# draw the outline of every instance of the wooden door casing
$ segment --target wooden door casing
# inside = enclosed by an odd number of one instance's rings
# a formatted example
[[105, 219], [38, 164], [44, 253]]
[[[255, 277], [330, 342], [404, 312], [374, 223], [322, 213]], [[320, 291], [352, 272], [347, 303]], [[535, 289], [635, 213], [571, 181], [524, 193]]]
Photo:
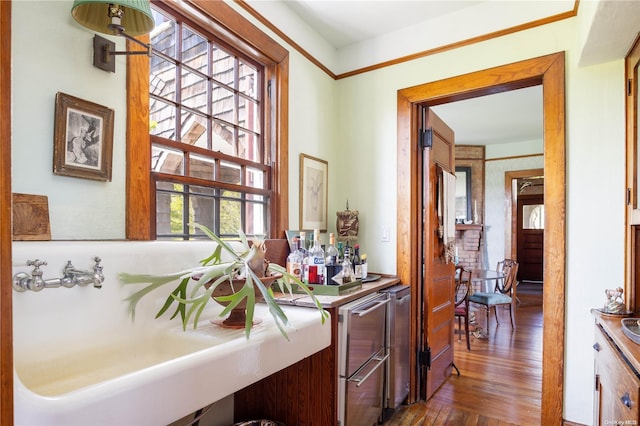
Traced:
[[[412, 286], [412, 318], [419, 318], [421, 306], [418, 302], [421, 289], [417, 284], [422, 276], [422, 254], [419, 242], [421, 231], [421, 213], [418, 208], [422, 195], [420, 172], [422, 155], [417, 142], [417, 134], [415, 130], [419, 127], [420, 107], [424, 105], [437, 105], [541, 84], [543, 88], [544, 140], [545, 204], [547, 211], [544, 234], [545, 250], [543, 312], [545, 325], [543, 335], [543, 342], [555, 342], [543, 346], [542, 403], [542, 425], [562, 425], [564, 382], [565, 312], [566, 232], [565, 202], [566, 198], [565, 173], [566, 156], [565, 81], [565, 55], [563, 51], [551, 54], [472, 72], [398, 90], [397, 99], [397, 247], [396, 255], [397, 274], [402, 283]], [[417, 348], [420, 342], [420, 322], [414, 321], [411, 326], [412, 347]], [[418, 398], [418, 387], [414, 378], [411, 383], [410, 403]], [[411, 362], [414, 369], [417, 364], [416, 351], [411, 351]]]

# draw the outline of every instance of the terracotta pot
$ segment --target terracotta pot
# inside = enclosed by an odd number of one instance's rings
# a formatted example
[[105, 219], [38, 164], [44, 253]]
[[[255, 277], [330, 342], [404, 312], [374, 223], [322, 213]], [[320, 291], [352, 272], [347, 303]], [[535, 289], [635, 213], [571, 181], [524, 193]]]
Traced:
[[[244, 328], [246, 319], [246, 297], [232, 310], [226, 319], [214, 319], [211, 321], [215, 324], [231, 328]], [[215, 301], [223, 306], [227, 306], [230, 302], [216, 300], [221, 296], [227, 296], [235, 293], [234, 289], [239, 290], [246, 284], [244, 279], [233, 280], [233, 287], [228, 280], [223, 282], [216, 287], [211, 295]], [[260, 279], [265, 288], [269, 289], [274, 282], [283, 276], [281, 273], [274, 273]], [[262, 294], [256, 285], [254, 288], [256, 302], [263, 300]], [[254, 317], [253, 324], [258, 324], [262, 321]], [[204, 285], [207, 289], [211, 286], [212, 282], [209, 282]]]

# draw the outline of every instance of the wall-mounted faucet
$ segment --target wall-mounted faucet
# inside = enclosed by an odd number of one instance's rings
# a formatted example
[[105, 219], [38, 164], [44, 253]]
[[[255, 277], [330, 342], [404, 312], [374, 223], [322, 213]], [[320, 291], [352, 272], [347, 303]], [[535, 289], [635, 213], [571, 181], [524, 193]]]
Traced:
[[15, 291], [22, 292], [29, 290], [38, 292], [44, 288], [50, 288], [63, 287], [70, 288], [76, 286], [85, 286], [92, 283], [95, 288], [101, 288], [104, 278], [102, 271], [101, 259], [97, 256], [93, 258], [95, 263], [92, 270], [86, 271], [76, 269], [69, 259], [63, 270], [63, 277], [45, 280], [43, 278], [43, 272], [40, 268], [48, 263], [39, 259], [33, 260], [27, 260], [27, 265], [34, 267], [30, 275], [24, 272], [16, 273], [13, 278], [13, 287]]

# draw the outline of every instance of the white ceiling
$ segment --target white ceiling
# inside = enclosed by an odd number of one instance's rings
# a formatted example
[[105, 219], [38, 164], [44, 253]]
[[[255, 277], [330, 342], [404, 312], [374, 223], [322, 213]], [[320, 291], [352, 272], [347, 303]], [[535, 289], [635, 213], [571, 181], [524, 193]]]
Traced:
[[352, 44], [381, 36], [425, 21], [434, 19], [483, 2], [481, 1], [424, 1], [409, 0], [387, 1], [374, 0], [368, 1], [300, 0], [288, 0], [285, 4], [297, 15], [316, 31], [335, 48], [341, 48]]
[[[285, 21], [265, 5], [279, 3], [311, 29], [343, 58], [351, 56], [372, 56], [371, 42], [383, 40], [391, 41], [418, 39], [433, 26], [445, 24], [455, 31], [449, 31], [439, 43], [445, 45], [475, 35], [480, 35], [572, 11], [576, 4], [576, 0], [485, 0], [479, 1], [443, 0], [247, 0], [286, 34]], [[433, 107], [435, 112], [455, 130], [456, 144], [483, 145], [510, 142], [542, 140], [542, 92], [540, 86]], [[638, 32], [637, 19], [640, 14], [640, 1], [596, 0], [581, 0], [578, 14], [593, 15], [591, 26], [586, 30], [588, 43], [581, 52], [581, 65], [589, 65], [623, 58]], [[296, 39], [293, 29], [289, 36], [304, 48], [304, 39]], [[393, 59], [415, 52], [397, 50]], [[388, 43], [398, 49], [405, 48], [406, 43]], [[490, 18], [478, 19], [479, 15]]]

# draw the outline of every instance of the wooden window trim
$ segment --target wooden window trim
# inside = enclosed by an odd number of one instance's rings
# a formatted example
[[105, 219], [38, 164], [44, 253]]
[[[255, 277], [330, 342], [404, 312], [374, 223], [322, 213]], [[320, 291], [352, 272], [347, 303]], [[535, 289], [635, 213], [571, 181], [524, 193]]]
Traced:
[[11, 155], [11, 104], [11, 70], [12, 42], [11, 27], [12, 1], [1, 1], [0, 6], [0, 38], [3, 48], [0, 52], [0, 94], [3, 100], [0, 106], [0, 252], [0, 274], [2, 285], [0, 289], [0, 312], [2, 312], [0, 322], [0, 425], [5, 426], [13, 425], [14, 421], [13, 371], [12, 318], [12, 304], [13, 290], [11, 285], [12, 269], [12, 224]]
[[[272, 205], [269, 223], [270, 238], [284, 238], [284, 232], [288, 227], [288, 91], [289, 58], [288, 51], [223, 2], [214, 2], [203, 0], [192, 0], [187, 2], [211, 20], [221, 38], [230, 44], [248, 46], [252, 49], [250, 53], [254, 54], [265, 62], [265, 71], [266, 79], [270, 84], [270, 94], [274, 107], [264, 130], [264, 136], [270, 143], [273, 189]], [[155, 233], [152, 226], [155, 213], [152, 209], [153, 203], [150, 195], [155, 193], [152, 187], [150, 155], [151, 149], [149, 130], [149, 101], [148, 97], [149, 77], [149, 58], [143, 55], [127, 56], [127, 125], [126, 186], [126, 237], [130, 240], [150, 240]], [[177, 11], [184, 13], [178, 2], [162, 2], [168, 4]], [[189, 18], [202, 22], [202, 18], [190, 13]], [[128, 41], [127, 49], [134, 49], [136, 45]], [[140, 38], [148, 44], [148, 35]]]

